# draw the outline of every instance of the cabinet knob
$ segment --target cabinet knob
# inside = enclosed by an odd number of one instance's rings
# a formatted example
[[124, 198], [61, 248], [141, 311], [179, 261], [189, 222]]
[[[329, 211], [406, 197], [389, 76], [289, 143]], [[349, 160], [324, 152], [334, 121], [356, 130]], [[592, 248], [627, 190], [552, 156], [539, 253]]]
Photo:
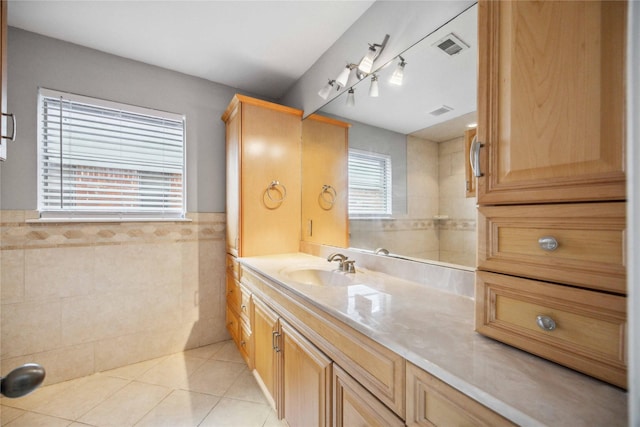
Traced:
[[241, 342], [241, 346], [243, 346], [243, 348], [246, 344], [246, 341], [242, 340]]
[[241, 309], [242, 311], [246, 311], [246, 305], [242, 304], [244, 305], [241, 305]]
[[544, 315], [538, 315], [536, 319], [537, 324], [542, 330], [547, 331], [552, 331], [556, 329], [556, 323], [551, 317]]
[[552, 251], [556, 250], [558, 248], [559, 244], [555, 237], [551, 236], [543, 236], [538, 239], [538, 243], [540, 248], [543, 250], [551, 252]]

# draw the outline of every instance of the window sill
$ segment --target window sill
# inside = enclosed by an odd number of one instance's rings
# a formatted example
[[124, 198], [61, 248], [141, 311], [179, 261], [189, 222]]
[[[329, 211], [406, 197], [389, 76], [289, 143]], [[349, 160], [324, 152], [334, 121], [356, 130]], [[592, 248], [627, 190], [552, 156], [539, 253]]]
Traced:
[[28, 219], [24, 221], [27, 223], [123, 223], [146, 222], [192, 222], [193, 220], [189, 218], [111, 218], [83, 218], [80, 217], [76, 218], [44, 218]]

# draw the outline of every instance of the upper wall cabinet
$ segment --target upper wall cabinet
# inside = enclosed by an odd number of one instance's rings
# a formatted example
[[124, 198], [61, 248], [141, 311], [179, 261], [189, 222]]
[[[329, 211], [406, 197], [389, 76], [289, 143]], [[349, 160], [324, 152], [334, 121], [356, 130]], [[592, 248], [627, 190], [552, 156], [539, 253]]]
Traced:
[[350, 124], [315, 114], [305, 119], [302, 124], [302, 241], [342, 247], [348, 247], [348, 132]]
[[227, 252], [234, 256], [251, 256], [293, 252], [298, 252], [300, 239], [301, 186], [300, 181], [301, 149], [301, 121], [303, 111], [236, 94], [221, 119], [226, 123], [227, 177], [226, 189], [227, 213]]
[[479, 45], [493, 48], [479, 50], [479, 120], [478, 141], [485, 145], [480, 151], [482, 176], [478, 181], [478, 200], [480, 204], [496, 204], [607, 200], [625, 200], [624, 141], [624, 64], [626, 3], [617, 1], [589, 2], [542, 1], [524, 2], [485, 1], [479, 4]]

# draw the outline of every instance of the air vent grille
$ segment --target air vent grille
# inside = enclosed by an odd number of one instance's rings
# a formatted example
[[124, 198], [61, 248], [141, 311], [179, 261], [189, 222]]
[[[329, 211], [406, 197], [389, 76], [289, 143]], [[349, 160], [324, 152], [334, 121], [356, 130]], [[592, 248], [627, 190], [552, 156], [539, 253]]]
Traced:
[[451, 56], [455, 55], [469, 48], [468, 44], [454, 34], [452, 32], [446, 36], [435, 43], [433, 46], [435, 46], [447, 54]]
[[453, 108], [445, 105], [442, 105], [442, 106], [435, 109], [429, 112], [431, 113], [428, 113], [434, 116], [439, 116], [453, 110]]

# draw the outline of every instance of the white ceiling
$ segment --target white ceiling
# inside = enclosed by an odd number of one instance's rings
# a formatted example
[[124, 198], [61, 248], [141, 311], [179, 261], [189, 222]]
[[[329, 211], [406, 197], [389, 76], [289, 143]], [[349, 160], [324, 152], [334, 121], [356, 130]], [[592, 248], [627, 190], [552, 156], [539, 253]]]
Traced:
[[142, 1], [50, 0], [45, 1], [23, 0], [9, 0], [8, 24], [12, 26], [120, 56], [188, 74], [275, 99], [280, 98], [313, 64], [372, 4], [372, 0], [344, 1], [230, 1], [146, 0]]

